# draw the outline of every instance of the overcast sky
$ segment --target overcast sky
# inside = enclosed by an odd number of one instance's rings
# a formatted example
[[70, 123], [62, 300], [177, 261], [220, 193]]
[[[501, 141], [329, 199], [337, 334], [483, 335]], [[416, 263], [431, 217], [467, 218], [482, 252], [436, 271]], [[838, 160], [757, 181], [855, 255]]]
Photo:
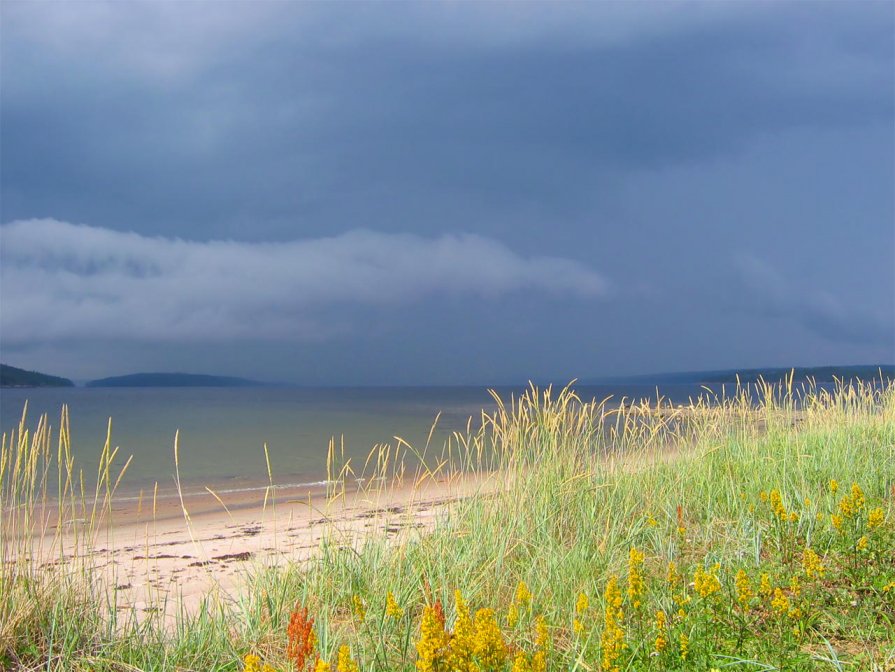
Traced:
[[2, 7], [0, 344], [3, 362], [81, 379], [149, 370], [228, 374], [309, 384], [494, 383], [716, 368], [894, 362], [895, 337], [895, 5], [890, 2], [557, 3], [23, 2], [4, 0]]

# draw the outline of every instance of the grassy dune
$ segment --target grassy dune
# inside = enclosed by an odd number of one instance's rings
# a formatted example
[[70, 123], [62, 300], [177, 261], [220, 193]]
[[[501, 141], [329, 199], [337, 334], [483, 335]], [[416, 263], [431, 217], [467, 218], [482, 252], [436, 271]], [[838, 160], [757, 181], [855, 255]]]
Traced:
[[[334, 497], [359, 471], [389, 478], [365, 481], [382, 488], [400, 477], [421, 480], [479, 473], [483, 491], [446, 509], [434, 530], [392, 541], [380, 535], [349, 545], [334, 533], [305, 565], [255, 566], [235, 599], [211, 595], [197, 612], [179, 614], [174, 622], [115, 608], [115, 588], [99, 581], [91, 565], [91, 544], [115, 490], [115, 457], [107, 446], [96, 489], [86, 492], [75, 468], [65, 430], [54, 436], [47, 425], [4, 438], [0, 467], [0, 555], [0, 668], [38, 670], [295, 670], [513, 670], [895, 670], [895, 386], [850, 384], [835, 391], [758, 386], [726, 400], [704, 400], [685, 408], [660, 404], [616, 407], [581, 400], [571, 391], [535, 390], [482, 418], [482, 428], [454, 435], [441, 451], [415, 451], [404, 444], [372, 456], [364, 470], [332, 461]], [[60, 492], [66, 505], [53, 512], [58, 524], [78, 518], [80, 560], [41, 567], [29, 538], [44, 523], [39, 511]], [[50, 534], [44, 543], [61, 554], [59, 537]]]

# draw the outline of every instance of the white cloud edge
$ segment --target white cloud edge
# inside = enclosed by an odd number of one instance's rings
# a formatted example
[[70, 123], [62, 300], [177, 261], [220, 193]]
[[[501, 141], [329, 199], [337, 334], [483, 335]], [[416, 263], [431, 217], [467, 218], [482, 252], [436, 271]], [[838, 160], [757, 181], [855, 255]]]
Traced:
[[162, 341], [313, 339], [325, 332], [323, 313], [339, 307], [411, 305], [444, 295], [495, 300], [512, 293], [531, 292], [549, 296], [593, 299], [607, 296], [610, 284], [598, 273], [580, 262], [560, 257], [519, 255], [499, 241], [472, 234], [447, 234], [436, 237], [354, 230], [332, 237], [298, 239], [280, 243], [225, 241], [200, 242], [143, 235], [49, 219], [17, 220], [0, 227], [0, 296], [3, 306], [0, 334], [7, 345], [85, 338]]

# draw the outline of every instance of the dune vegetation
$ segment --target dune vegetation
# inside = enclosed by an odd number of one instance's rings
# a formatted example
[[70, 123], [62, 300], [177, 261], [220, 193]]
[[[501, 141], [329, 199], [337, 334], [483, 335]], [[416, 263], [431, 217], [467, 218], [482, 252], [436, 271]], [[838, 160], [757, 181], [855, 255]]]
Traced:
[[[55, 435], [44, 418], [36, 430], [21, 429], [4, 438], [0, 466], [0, 668], [34, 670], [420, 671], [499, 672], [669, 670], [895, 670], [895, 385], [879, 382], [841, 384], [834, 390], [759, 385], [673, 407], [659, 400], [635, 405], [581, 400], [571, 390], [532, 389], [451, 437], [443, 449], [414, 452], [405, 445], [375, 456], [367, 469], [391, 478], [364, 481], [385, 489], [403, 471], [403, 479], [446, 479], [477, 473], [483, 489], [444, 510], [434, 528], [390, 539], [376, 534], [351, 544], [332, 534], [308, 563], [256, 564], [235, 596], [210, 595], [197, 610], [177, 613], [173, 622], [116, 608], [115, 587], [100, 581], [92, 566], [92, 540], [115, 493], [118, 459], [107, 445], [97, 483], [88, 493], [74, 463], [64, 420]], [[59, 535], [43, 537], [53, 553], [79, 551], [77, 559], [43, 564], [32, 540], [47, 522], [42, 514], [53, 501], [57, 530], [78, 519], [76, 548], [55, 549]], [[333, 497], [338, 497], [361, 468], [334, 464]]]

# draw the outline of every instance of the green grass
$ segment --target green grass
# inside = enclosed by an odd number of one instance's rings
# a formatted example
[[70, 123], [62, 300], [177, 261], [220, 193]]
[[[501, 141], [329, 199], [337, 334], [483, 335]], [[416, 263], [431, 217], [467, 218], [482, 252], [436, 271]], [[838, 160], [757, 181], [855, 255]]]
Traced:
[[[891, 670], [895, 664], [895, 388], [852, 384], [831, 393], [808, 388], [798, 395], [786, 387], [757, 387], [732, 399], [672, 409], [664, 404], [615, 407], [583, 402], [570, 391], [533, 390], [484, 419], [482, 428], [452, 437], [442, 451], [415, 451], [402, 445], [369, 461], [378, 475], [401, 473], [400, 465], [422, 460], [416, 478], [448, 478], [473, 471], [493, 485], [445, 510], [434, 530], [393, 541], [379, 535], [347, 548], [332, 534], [307, 564], [255, 568], [235, 602], [210, 597], [195, 613], [179, 615], [175, 625], [114, 610], [114, 588], [99, 583], [88, 559], [40, 570], [22, 541], [39, 523], [38, 511], [61, 490], [67, 503], [58, 518], [84, 518], [83, 551], [115, 488], [114, 456], [106, 446], [98, 487], [87, 494], [75, 472], [65, 432], [54, 450], [48, 426], [6, 437], [0, 462], [0, 551], [8, 561], [0, 572], [0, 667], [41, 670], [242, 670], [250, 653], [279, 670], [293, 669], [286, 655], [289, 618], [298, 605], [308, 608], [318, 640], [313, 655], [336, 667], [337, 650], [346, 644], [361, 670], [459, 669], [453, 652], [464, 640], [454, 593], [460, 590], [472, 612], [492, 608], [500, 634], [486, 628], [487, 613], [473, 626], [470, 643], [481, 647], [467, 669], [532, 670], [542, 655], [549, 670]], [[446, 618], [431, 666], [416, 660], [424, 610], [437, 604]], [[809, 576], [804, 564], [808, 547], [821, 559], [824, 575]], [[389, 591], [405, 612], [398, 619], [384, 613]], [[489, 631], [500, 664], [487, 663], [484, 648]], [[354, 471], [330, 457], [330, 470], [347, 480]], [[617, 577], [621, 601], [607, 595], [610, 577]], [[536, 620], [543, 617], [549, 641], [537, 641]], [[753, 593], [739, 601], [737, 572]], [[531, 602], [515, 599], [521, 581], [532, 594]], [[678, 583], [667, 580], [670, 561], [682, 577]], [[356, 598], [367, 607], [363, 621], [353, 610]], [[771, 595], [760, 593], [763, 573], [771, 584]], [[858, 484], [864, 500], [852, 499], [852, 483]], [[853, 509], [836, 527], [830, 517]], [[656, 612], [663, 612], [667, 627], [657, 628]], [[515, 626], [506, 616], [516, 603]], [[687, 641], [686, 657], [681, 657], [682, 635]], [[584, 593], [588, 608], [576, 610]]]

